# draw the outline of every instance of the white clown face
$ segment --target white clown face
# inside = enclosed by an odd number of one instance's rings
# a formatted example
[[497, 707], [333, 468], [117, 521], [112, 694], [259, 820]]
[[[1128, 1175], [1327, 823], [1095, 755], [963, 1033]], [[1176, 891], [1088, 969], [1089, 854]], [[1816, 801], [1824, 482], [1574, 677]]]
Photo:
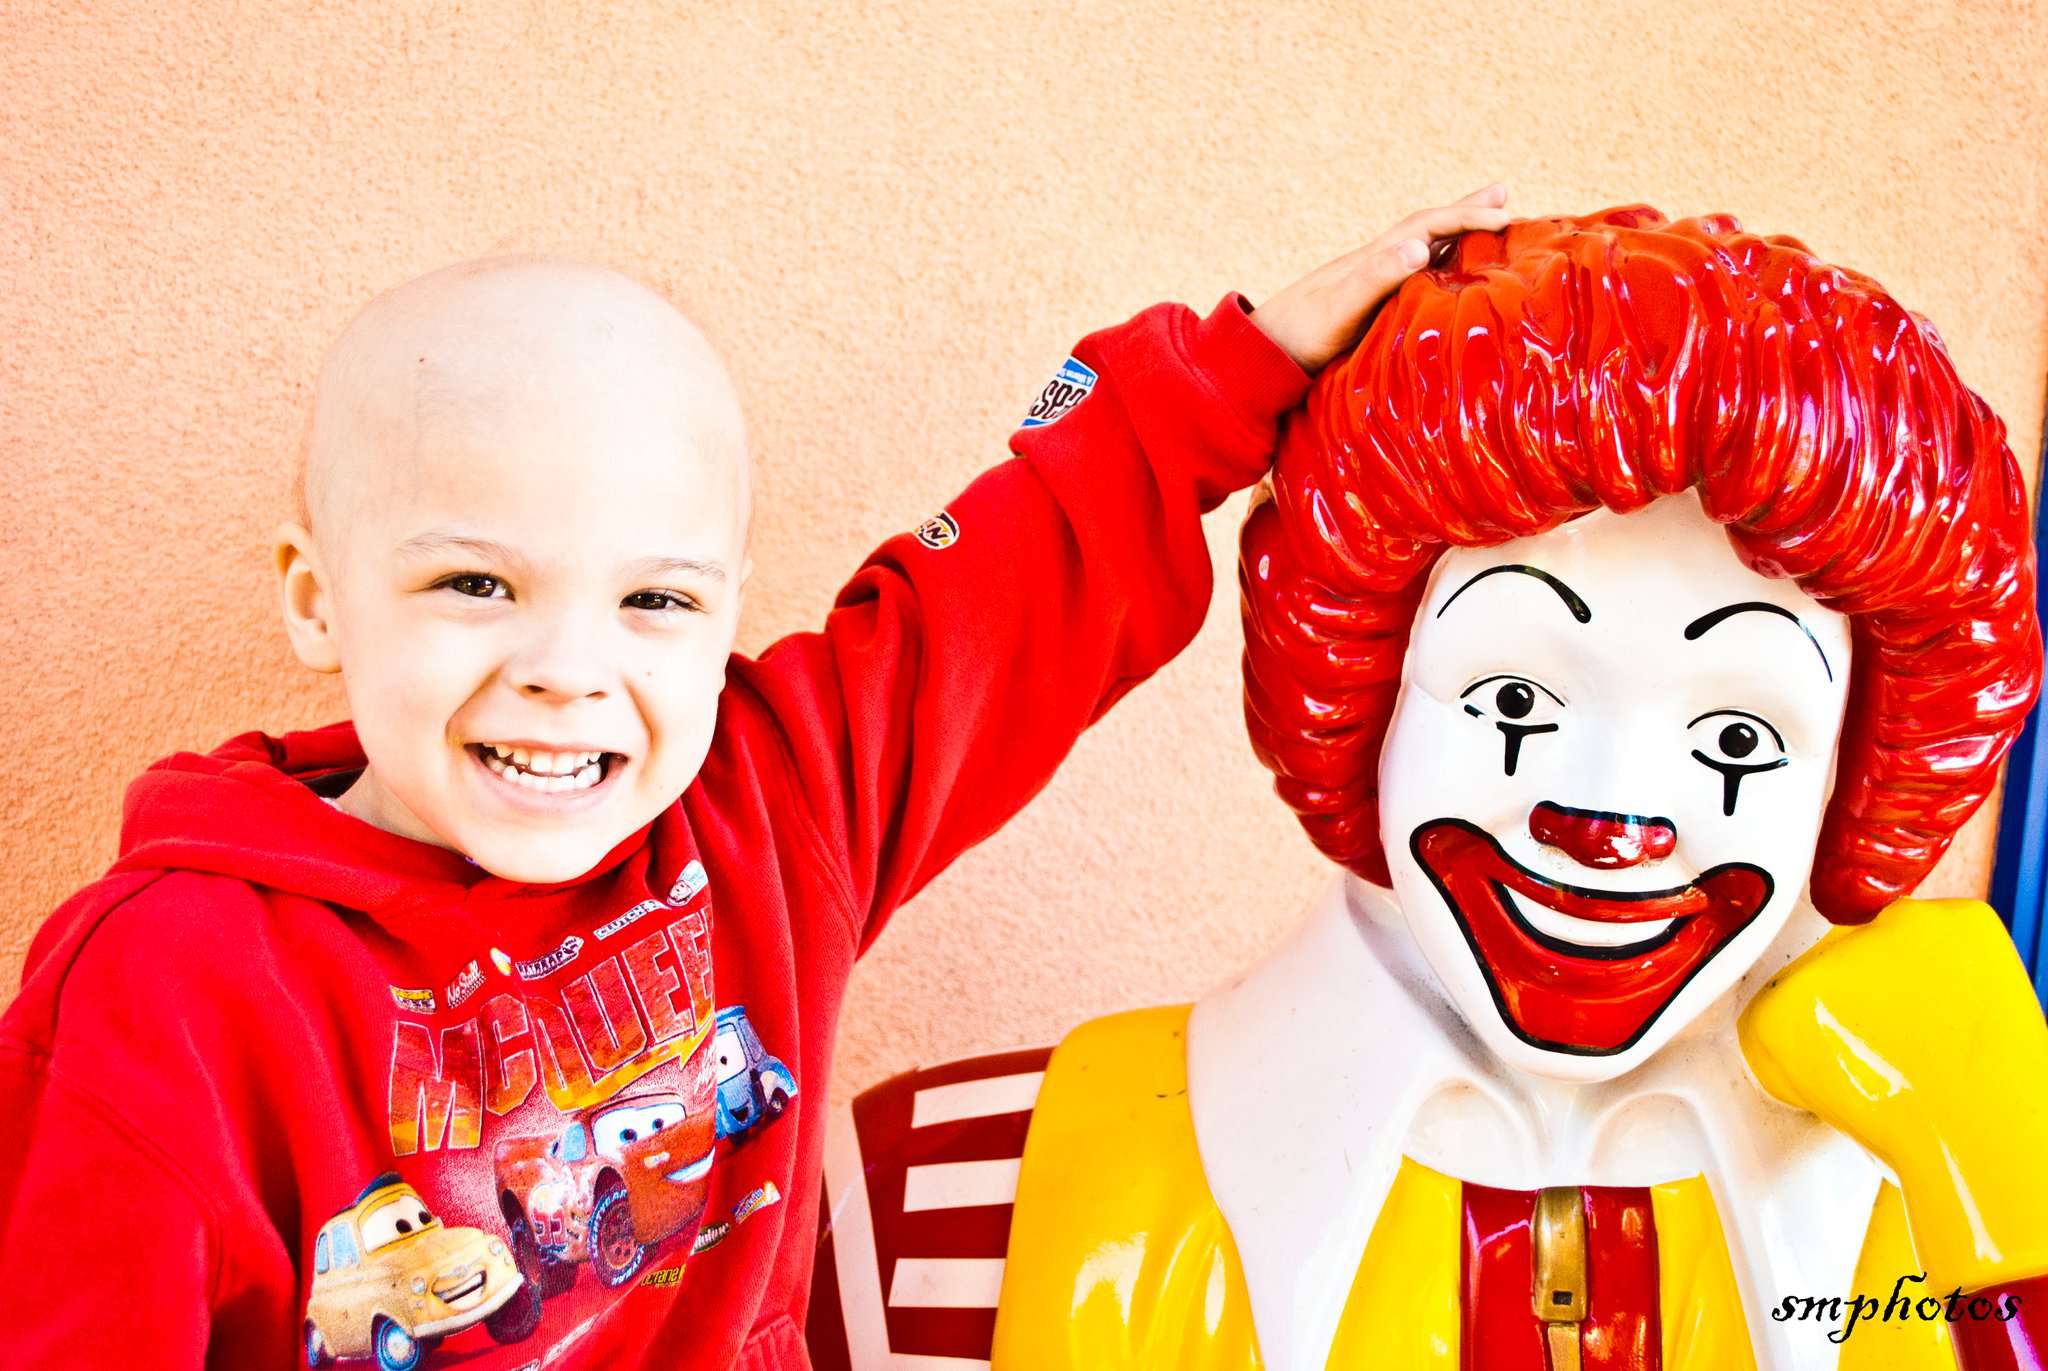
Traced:
[[1436, 564], [1411, 633], [1404, 680], [1380, 765], [1381, 827], [1395, 891], [1412, 931], [1445, 989], [1488, 1047], [1514, 1068], [1574, 1081], [1613, 1078], [1646, 1059], [1738, 980], [1776, 936], [1804, 892], [1832, 779], [1850, 672], [1850, 625], [1793, 584], [1750, 571], [1689, 492], [1625, 516], [1601, 510], [1546, 533], [1485, 549], [1452, 549]]

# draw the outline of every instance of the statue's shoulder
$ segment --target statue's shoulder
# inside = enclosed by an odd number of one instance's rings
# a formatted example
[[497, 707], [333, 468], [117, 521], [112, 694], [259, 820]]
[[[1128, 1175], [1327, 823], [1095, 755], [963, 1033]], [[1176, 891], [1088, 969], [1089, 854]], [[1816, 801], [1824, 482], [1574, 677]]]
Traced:
[[993, 1367], [1131, 1367], [1250, 1368], [1258, 1363], [1243, 1275], [1230, 1235], [1204, 1176], [1187, 1101], [1186, 1031], [1190, 1005], [1118, 1013], [1084, 1024], [1068, 1035], [1048, 1062], [1022, 1161], [995, 1337]]
[[1186, 1029], [1189, 1005], [1117, 1013], [1079, 1025], [1057, 1047], [975, 1057], [902, 1074], [864, 1092], [834, 1114], [828, 1134], [824, 1220], [809, 1319], [810, 1352], [819, 1371], [881, 1365], [902, 1354], [992, 1361], [994, 1368], [1187, 1366], [1242, 1371], [1257, 1364], [1243, 1279], [1224, 1224], [1203, 1177], [1187, 1106]]
[[1184, 1136], [1188, 1149], [1193, 1147], [1192, 1123], [1186, 1106], [1187, 1070], [1186, 1030], [1192, 1006], [1182, 1005], [1124, 1011], [1088, 1021], [1074, 1028], [1050, 1055], [1034, 1113], [1033, 1146], [1092, 1150], [1118, 1147], [1115, 1135], [1140, 1132], [1161, 1143]]

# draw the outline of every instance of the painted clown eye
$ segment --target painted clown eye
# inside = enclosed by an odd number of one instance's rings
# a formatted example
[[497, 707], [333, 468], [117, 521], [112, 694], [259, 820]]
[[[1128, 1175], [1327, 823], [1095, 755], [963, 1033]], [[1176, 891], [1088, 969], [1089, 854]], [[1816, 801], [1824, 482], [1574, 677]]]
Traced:
[[1515, 775], [1524, 741], [1532, 735], [1555, 732], [1565, 702], [1546, 687], [1521, 677], [1497, 673], [1473, 683], [1460, 694], [1466, 715], [1491, 722], [1502, 734], [1504, 773], [1509, 776]]
[[1688, 726], [1693, 744], [1691, 756], [1722, 776], [1724, 817], [1734, 815], [1742, 781], [1747, 777], [1786, 766], [1789, 761], [1781, 733], [1763, 717], [1741, 710], [1716, 710], [1695, 718]]

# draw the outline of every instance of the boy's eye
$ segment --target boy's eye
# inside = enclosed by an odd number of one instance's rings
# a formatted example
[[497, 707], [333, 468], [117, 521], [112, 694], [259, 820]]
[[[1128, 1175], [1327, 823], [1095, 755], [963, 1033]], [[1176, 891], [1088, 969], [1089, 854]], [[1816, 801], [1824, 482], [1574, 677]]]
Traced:
[[622, 604], [628, 608], [651, 611], [699, 611], [701, 606], [687, 597], [668, 591], [643, 591], [630, 594], [623, 599]]
[[496, 577], [472, 573], [463, 573], [446, 578], [439, 584], [464, 595], [479, 598], [493, 598], [505, 593], [503, 583]]

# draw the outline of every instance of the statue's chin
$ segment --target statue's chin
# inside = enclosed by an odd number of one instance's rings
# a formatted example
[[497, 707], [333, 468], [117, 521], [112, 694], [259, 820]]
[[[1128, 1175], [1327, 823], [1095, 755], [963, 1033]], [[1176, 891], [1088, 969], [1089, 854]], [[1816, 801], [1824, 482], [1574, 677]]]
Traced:
[[1624, 1051], [1594, 1055], [1577, 1054], [1536, 1048], [1512, 1032], [1489, 1003], [1476, 1011], [1464, 1011], [1466, 1020], [1488, 1050], [1512, 1070], [1528, 1076], [1570, 1084], [1590, 1084], [1616, 1079], [1631, 1072], [1662, 1050], [1676, 1032], [1660, 1021], [1652, 1023], [1642, 1036]]

